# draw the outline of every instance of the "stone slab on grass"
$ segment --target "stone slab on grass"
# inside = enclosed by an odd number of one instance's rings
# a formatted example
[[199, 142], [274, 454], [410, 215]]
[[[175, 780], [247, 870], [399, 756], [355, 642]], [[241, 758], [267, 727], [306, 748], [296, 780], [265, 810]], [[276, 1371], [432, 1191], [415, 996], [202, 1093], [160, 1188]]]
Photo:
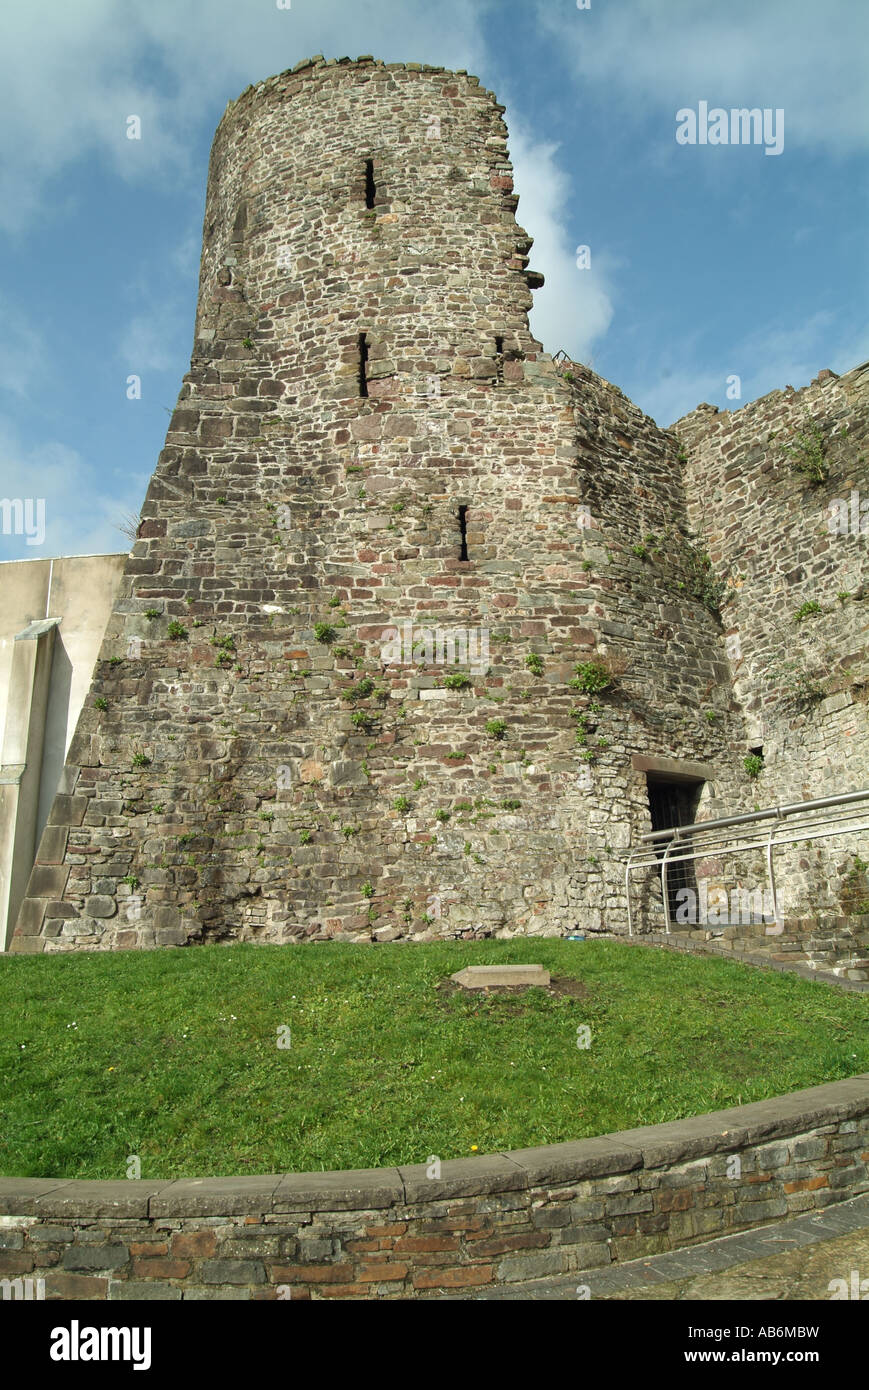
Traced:
[[550, 983], [550, 973], [540, 965], [532, 964], [522, 965], [492, 965], [467, 967], [450, 977], [453, 982], [467, 989], [477, 989], [516, 986], [537, 986], [548, 987]]

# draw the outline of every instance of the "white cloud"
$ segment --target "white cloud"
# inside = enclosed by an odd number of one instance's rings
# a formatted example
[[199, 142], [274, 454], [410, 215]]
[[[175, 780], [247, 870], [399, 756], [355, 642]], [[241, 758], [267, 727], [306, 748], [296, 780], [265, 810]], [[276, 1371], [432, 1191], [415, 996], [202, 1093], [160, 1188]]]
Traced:
[[130, 548], [130, 542], [116, 526], [125, 512], [138, 512], [144, 498], [146, 483], [125, 473], [116, 490], [110, 493], [96, 472], [77, 451], [58, 441], [44, 441], [30, 448], [23, 447], [9, 421], [0, 419], [0, 498], [45, 499], [45, 538], [42, 546], [28, 545], [23, 537], [0, 534], [0, 560], [41, 558], [51, 556], [124, 552]]
[[[0, 6], [0, 87], [4, 108], [0, 131], [0, 227], [21, 234], [38, 216], [50, 214], [49, 181], [80, 161], [98, 154], [123, 178], [135, 181], [169, 174], [198, 177], [191, 166], [192, 134], [213, 121], [214, 113], [247, 86], [318, 52], [337, 57], [370, 52], [389, 61], [421, 60], [474, 70], [483, 53], [478, 20], [494, 0], [447, 0], [417, 8], [397, 0], [361, 5], [355, 0], [297, 0], [291, 10], [278, 10], [273, 1], [205, 0], [150, 0], [132, 6], [111, 0], [40, 0], [40, 5]], [[133, 113], [142, 119], [142, 140], [127, 139], [126, 118]]]
[[125, 328], [120, 341], [120, 356], [130, 371], [140, 375], [147, 371], [166, 371], [177, 367], [180, 355], [182, 359], [192, 340], [193, 324], [172, 302], [168, 296], [163, 303], [157, 302], [147, 309], [133, 316]]
[[797, 3], [793, 0], [730, 0], [722, 5], [698, 5], [696, 0], [625, 0], [617, 5], [596, 2], [588, 12], [552, 6], [551, 0], [537, 0], [538, 19], [543, 30], [556, 39], [587, 102], [602, 101], [621, 118], [643, 122], [666, 115], [666, 134], [675, 155], [675, 111], [705, 98], [712, 105], [781, 108], [785, 110], [785, 153], [792, 144], [838, 156], [862, 152], [869, 147], [866, 89], [866, 57], [869, 46], [869, 7], [850, 0], [825, 0], [821, 3]]
[[558, 145], [537, 143], [515, 122], [510, 122], [510, 151], [514, 169], [516, 190], [521, 197], [517, 218], [534, 240], [530, 266], [546, 275], [544, 288], [534, 291], [534, 308], [531, 315], [531, 328], [548, 353], [564, 350], [575, 360], [590, 363], [594, 343], [605, 333], [614, 315], [609, 281], [614, 265], [612, 258], [591, 248], [591, 269], [577, 268], [576, 245], [584, 242], [578, 231], [576, 243], [566, 227], [566, 204], [570, 190], [568, 177], [556, 164]]

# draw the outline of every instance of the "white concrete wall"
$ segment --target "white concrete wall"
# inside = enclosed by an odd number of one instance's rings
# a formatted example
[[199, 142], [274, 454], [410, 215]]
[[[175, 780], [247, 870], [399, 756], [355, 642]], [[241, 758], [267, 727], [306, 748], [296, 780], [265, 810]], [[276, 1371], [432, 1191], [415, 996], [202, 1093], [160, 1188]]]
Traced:
[[[0, 562], [0, 949], [4, 949], [13, 927], [17, 901], [6, 911], [11, 883], [25, 882], [48, 816], [77, 720], [91, 683], [92, 673], [127, 557], [119, 554]], [[43, 727], [31, 730], [31, 747], [40, 750], [41, 766], [38, 770], [38, 804], [33, 836], [22, 836], [16, 822], [22, 804], [12, 785], [2, 786], [17, 774], [10, 767], [4, 776], [4, 735], [9, 734], [8, 748], [23, 746], [21, 737], [12, 738], [25, 711], [30, 722], [39, 721]], [[54, 637], [49, 678], [31, 700], [32, 691], [23, 692], [20, 671], [14, 695], [9, 694], [16, 638], [30, 624], [47, 618], [60, 619]], [[26, 778], [32, 785], [37, 770], [29, 767]], [[20, 861], [22, 854], [30, 859], [24, 874]], [[11, 858], [13, 845], [17, 859], [13, 869]], [[17, 886], [11, 897], [18, 898]]]

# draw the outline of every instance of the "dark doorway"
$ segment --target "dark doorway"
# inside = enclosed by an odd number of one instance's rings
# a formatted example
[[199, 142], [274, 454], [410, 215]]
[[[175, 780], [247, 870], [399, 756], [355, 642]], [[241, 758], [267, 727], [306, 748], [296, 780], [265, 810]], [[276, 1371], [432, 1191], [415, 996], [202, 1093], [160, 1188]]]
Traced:
[[[647, 784], [652, 830], [656, 832], [694, 823], [703, 785], [702, 780], [669, 778], [652, 773], [647, 773]], [[680, 907], [684, 916], [686, 903], [693, 904], [696, 913], [698, 904], [696, 879], [693, 862], [674, 862], [668, 862], [667, 880], [669, 913], [672, 926], [677, 924], [677, 911]], [[656, 841], [656, 851], [661, 859], [669, 840]], [[693, 900], [680, 892], [688, 888], [693, 894]], [[692, 924], [697, 925], [696, 914]]]

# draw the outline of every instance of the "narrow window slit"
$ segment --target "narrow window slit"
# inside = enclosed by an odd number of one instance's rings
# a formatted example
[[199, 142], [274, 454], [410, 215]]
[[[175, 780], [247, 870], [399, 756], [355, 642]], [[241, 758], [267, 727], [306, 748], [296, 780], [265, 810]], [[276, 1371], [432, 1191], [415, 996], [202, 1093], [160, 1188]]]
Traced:
[[458, 510], [458, 514], [461, 540], [460, 554], [459, 559], [466, 562], [469, 559], [467, 545], [467, 505], [461, 505]]
[[359, 393], [361, 397], [368, 397], [367, 364], [369, 353], [369, 347], [366, 333], [361, 333], [358, 340], [359, 360]]
[[497, 382], [502, 383], [504, 379], [504, 336], [495, 336]]
[[376, 187], [374, 179], [374, 164], [372, 159], [366, 160], [366, 208], [373, 209], [375, 205]]

